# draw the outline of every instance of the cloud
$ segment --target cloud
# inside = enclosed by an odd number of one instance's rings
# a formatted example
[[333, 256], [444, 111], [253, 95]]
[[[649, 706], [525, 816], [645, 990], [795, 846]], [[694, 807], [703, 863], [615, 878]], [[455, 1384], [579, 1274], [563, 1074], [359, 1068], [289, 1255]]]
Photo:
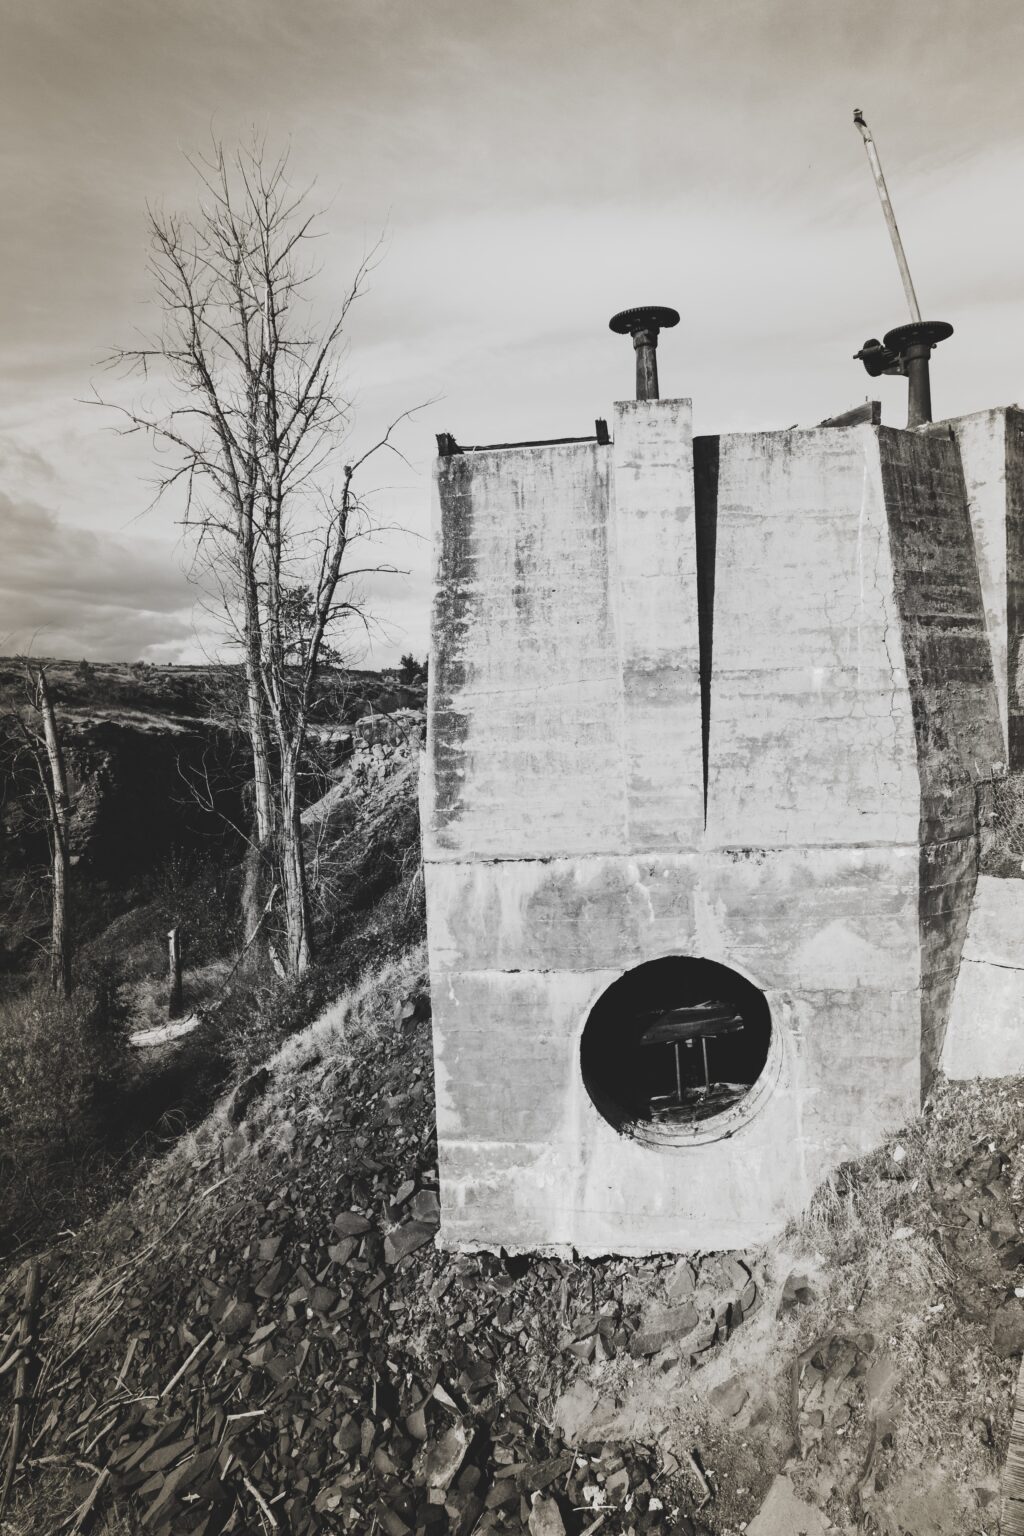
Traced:
[[192, 594], [185, 575], [163, 545], [146, 538], [133, 539], [98, 533], [63, 521], [55, 511], [31, 500], [17, 502], [0, 492], [0, 538], [5, 557], [0, 572], [0, 635], [5, 650], [32, 650], [39, 654], [85, 656], [98, 660], [168, 657], [168, 650], [183, 650], [193, 640]]
[[[905, 316], [903, 298], [851, 110], [859, 101], [877, 133], [924, 307], [958, 328], [935, 360], [936, 411], [950, 415], [1017, 396], [1023, 305], [1017, 271], [1024, 212], [1009, 190], [1019, 181], [1024, 125], [1017, 82], [1024, 10], [1015, 0], [960, 0], [918, 0], [918, 4], [656, 0], [520, 0], [514, 5], [396, 0], [222, 0], [221, 5], [42, 1], [12, 10], [0, 60], [0, 88], [16, 133], [0, 156], [0, 190], [8, 216], [0, 259], [2, 291], [18, 296], [4, 322], [0, 423], [13, 444], [0, 469], [7, 560], [0, 574], [0, 635], [70, 655], [200, 658], [172, 520], [153, 521], [144, 539], [131, 521], [151, 497], [152, 454], [140, 438], [118, 438], [85, 405], [98, 358], [159, 321], [146, 271], [146, 202], [191, 209], [196, 182], [181, 154], [221, 135], [229, 145], [255, 122], [275, 149], [292, 142], [296, 185], [319, 178], [312, 204], [325, 208], [314, 319], [335, 308], [364, 245], [386, 224], [387, 256], [348, 326], [359, 449], [417, 400], [431, 402], [399, 437], [413, 469], [374, 460], [380, 517], [426, 533], [434, 432], [480, 442], [586, 433], [632, 386], [632, 356], [606, 329], [612, 311], [645, 299], [678, 306], [684, 323], [662, 342], [662, 390], [693, 396], [698, 431], [747, 430], [815, 421], [855, 403], [870, 386], [894, 423], [905, 418], [903, 381], [869, 383], [851, 354]], [[373, 646], [374, 662], [425, 646], [429, 550], [394, 540], [386, 556], [412, 572], [406, 584], [370, 583], [367, 596], [399, 637]]]

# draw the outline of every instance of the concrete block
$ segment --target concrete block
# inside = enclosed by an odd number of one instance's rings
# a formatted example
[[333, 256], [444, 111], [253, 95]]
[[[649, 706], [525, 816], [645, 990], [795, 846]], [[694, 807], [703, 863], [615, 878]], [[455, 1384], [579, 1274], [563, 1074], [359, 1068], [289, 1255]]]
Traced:
[[780, 844], [911, 843], [918, 837], [919, 780], [876, 435], [870, 427], [838, 430], [741, 435], [720, 438], [716, 511], [717, 535], [709, 735], [708, 838], [714, 843], [762, 847]]
[[[779, 1229], [836, 1163], [864, 1152], [913, 1116], [941, 1058], [962, 1048], [947, 1032], [988, 931], [972, 914], [977, 862], [975, 790], [1006, 758], [987, 624], [998, 618], [992, 570], [982, 579], [974, 554], [980, 492], [971, 503], [953, 436], [861, 426], [692, 440], [689, 401], [646, 401], [617, 406], [614, 441], [458, 454], [438, 465], [438, 558], [423, 815], [437, 1085], [443, 1243], [631, 1253], [746, 1246]], [[749, 1092], [721, 1116], [679, 1127], [613, 1103], [617, 1059], [591, 1100], [581, 1069], [581, 1044], [593, 1006], [627, 971], [673, 955], [724, 966], [771, 1016], [766, 1064]]]
[[437, 559], [428, 708], [432, 790], [423, 834], [428, 858], [536, 856], [622, 846], [626, 813], [621, 741], [605, 724], [620, 711], [621, 683], [609, 559], [609, 450], [593, 442], [550, 449], [517, 449], [498, 454], [458, 455], [438, 462], [433, 522]]
[[1024, 702], [1018, 677], [1020, 645], [1024, 631], [1024, 413], [1017, 407], [989, 409], [935, 425], [935, 432], [951, 431], [959, 449], [972, 526], [976, 559], [982, 590], [1004, 745], [1004, 757], [1012, 772], [1024, 768]]
[[622, 727], [626, 757], [629, 851], [697, 846], [701, 839], [704, 820], [696, 544], [691, 401], [624, 401], [615, 407], [614, 472], [615, 567], [622, 690]]
[[949, 1026], [942, 1057], [942, 1066], [947, 1076], [954, 1080], [1012, 1075], [1024, 1072], [1024, 948], [1020, 939], [1024, 931], [1024, 880], [1001, 879], [985, 875], [979, 877], [962, 960], [954, 991]]

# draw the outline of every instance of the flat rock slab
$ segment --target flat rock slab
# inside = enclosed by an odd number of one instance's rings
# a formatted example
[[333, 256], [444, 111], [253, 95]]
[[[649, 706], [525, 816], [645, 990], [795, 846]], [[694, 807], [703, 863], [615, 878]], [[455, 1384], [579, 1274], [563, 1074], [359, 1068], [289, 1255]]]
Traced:
[[630, 1341], [630, 1352], [635, 1358], [654, 1355], [669, 1345], [693, 1333], [699, 1322], [699, 1314], [695, 1305], [685, 1301], [675, 1306], [655, 1306], [648, 1309], [643, 1318], [640, 1328]]
[[384, 1237], [384, 1259], [386, 1264], [394, 1265], [433, 1239], [437, 1229], [434, 1223], [410, 1221]]
[[826, 1536], [832, 1528], [824, 1516], [814, 1507], [798, 1497], [788, 1476], [783, 1473], [777, 1476], [760, 1511], [747, 1527], [745, 1536]]
[[735, 1418], [742, 1410], [749, 1398], [749, 1393], [738, 1376], [734, 1376], [709, 1391], [709, 1400], [716, 1410], [725, 1418]]

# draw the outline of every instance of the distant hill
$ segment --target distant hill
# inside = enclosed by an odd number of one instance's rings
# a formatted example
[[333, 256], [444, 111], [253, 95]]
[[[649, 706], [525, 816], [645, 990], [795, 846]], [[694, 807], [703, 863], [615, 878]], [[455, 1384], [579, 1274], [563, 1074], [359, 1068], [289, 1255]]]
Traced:
[[[241, 664], [169, 665], [31, 657], [32, 667], [45, 666], [56, 701], [75, 712], [120, 710], [191, 719], [210, 719], [236, 715], [242, 680]], [[401, 704], [420, 705], [426, 692], [423, 678], [404, 683], [398, 669], [367, 670], [323, 668], [316, 690], [317, 714], [322, 717], [351, 722], [370, 711], [388, 712]], [[26, 699], [26, 657], [0, 656], [0, 713], [23, 704]]]

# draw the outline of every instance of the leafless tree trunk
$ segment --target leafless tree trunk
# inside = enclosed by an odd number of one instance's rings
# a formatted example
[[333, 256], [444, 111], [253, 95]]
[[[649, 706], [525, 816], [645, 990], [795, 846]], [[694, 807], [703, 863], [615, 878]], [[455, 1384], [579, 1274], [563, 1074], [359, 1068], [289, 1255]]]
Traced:
[[281, 784], [281, 866], [286, 910], [287, 968], [292, 975], [301, 975], [307, 968], [313, 953], [313, 946], [301, 823], [301, 816], [297, 793], [297, 770], [290, 761], [282, 765]]
[[180, 931], [177, 924], [168, 931], [169, 994], [168, 1005], [168, 1019], [173, 1020], [179, 1018], [183, 1011], [183, 997]]
[[113, 360], [148, 373], [157, 364], [169, 379], [173, 399], [162, 410], [123, 410], [129, 431], [146, 431], [173, 463], [161, 480], [161, 492], [183, 483], [186, 493], [186, 520], [196, 535], [196, 573], [213, 580], [244, 663], [248, 733], [252, 750], [255, 834], [246, 867], [242, 908], [247, 939], [257, 929], [266, 889], [283, 890], [288, 971], [301, 975], [313, 952], [298, 787], [317, 669], [334, 628], [347, 619], [365, 622], [351, 578], [392, 567], [350, 568], [351, 544], [371, 531], [365, 506], [353, 489], [354, 472], [379, 449], [390, 448], [393, 427], [353, 464], [336, 465], [351, 409], [339, 380], [339, 361], [347, 312], [363, 290], [377, 250], [364, 258], [334, 320], [318, 330], [311, 323], [306, 289], [313, 272], [300, 263], [316, 217], [288, 184], [286, 157], [271, 164], [259, 144], [229, 161], [219, 145], [210, 159], [193, 163], [202, 188], [199, 214], [191, 220], [152, 212], [152, 271], [164, 322], [161, 332], [142, 347], [118, 352]]
[[51, 860], [51, 914], [50, 980], [53, 990], [66, 996], [70, 991], [70, 941], [67, 907], [70, 802], [63, 754], [53, 704], [44, 669], [40, 667], [36, 672], [28, 670], [33, 705], [41, 718], [42, 742], [22, 723], [22, 728], [35, 758], [46, 804], [47, 831]]

